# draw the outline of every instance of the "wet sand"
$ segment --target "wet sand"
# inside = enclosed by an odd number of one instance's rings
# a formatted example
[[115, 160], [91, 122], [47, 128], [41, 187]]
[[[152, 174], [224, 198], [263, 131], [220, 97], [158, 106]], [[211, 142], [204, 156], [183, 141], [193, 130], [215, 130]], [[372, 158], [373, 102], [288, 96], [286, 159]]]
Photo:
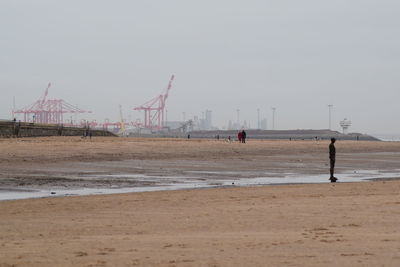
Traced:
[[[94, 189], [154, 187], [167, 183], [178, 184], [184, 179], [191, 180], [195, 184], [222, 185], [250, 178], [281, 178], [289, 176], [298, 176], [298, 178], [319, 177], [316, 181], [323, 179], [329, 172], [327, 147], [328, 141], [268, 141], [250, 140], [247, 144], [229, 143], [224, 141], [206, 140], [114, 138], [95, 138], [90, 141], [78, 137], [15, 139], [0, 139], [0, 188], [3, 192], [7, 190], [49, 190], [58, 191], [66, 189], [90, 188]], [[338, 152], [336, 169], [339, 178], [362, 172], [400, 174], [400, 142], [370, 142], [340, 141], [336, 144]], [[379, 178], [373, 176], [368, 178]]]
[[[400, 229], [398, 225], [400, 217], [400, 181], [395, 180], [354, 183], [290, 185], [257, 187], [202, 189], [92, 196], [0, 201], [0, 266], [339, 266], [398, 266], [400, 262]], [[327, 172], [327, 142], [299, 141], [249, 141], [246, 145], [210, 140], [165, 140], [97, 138], [90, 141], [77, 138], [40, 138], [36, 139], [0, 139], [0, 186], [6, 189], [13, 186], [25, 188], [101, 187], [118, 184], [122, 174], [174, 176], [196, 171], [210, 180], [220, 178], [233, 179], [232, 175], [241, 175], [245, 178], [271, 174], [276, 175], [287, 173], [321, 175]], [[337, 146], [339, 179], [340, 173], [362, 170], [378, 170], [383, 173], [398, 171], [400, 160], [400, 143], [338, 141]], [[119, 174], [115, 180], [85, 179], [86, 174]], [[127, 181], [123, 186], [133, 186], [133, 181]]]

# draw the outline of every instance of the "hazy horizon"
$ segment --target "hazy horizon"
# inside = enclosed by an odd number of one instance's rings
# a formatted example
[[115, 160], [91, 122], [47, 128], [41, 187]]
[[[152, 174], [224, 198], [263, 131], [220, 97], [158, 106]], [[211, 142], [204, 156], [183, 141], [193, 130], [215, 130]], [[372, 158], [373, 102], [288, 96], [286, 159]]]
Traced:
[[168, 120], [180, 121], [185, 111], [187, 120], [208, 109], [213, 111], [213, 124], [218, 127], [226, 126], [229, 120], [236, 121], [236, 110], [240, 108], [240, 119], [248, 121], [253, 129], [257, 124], [257, 109], [260, 108], [260, 119], [267, 118], [271, 130], [272, 107], [276, 107], [276, 129], [328, 129], [328, 104], [333, 104], [332, 130], [340, 130], [339, 121], [347, 118], [353, 122], [349, 132], [374, 133], [400, 133], [400, 126], [398, 122], [400, 91], [400, 38], [397, 32], [400, 21], [400, 2], [392, 0], [378, 1], [362, 0], [246, 1], [185, 1], [181, 0], [161, 1], [73, 1], [60, 2], [45, 0], [32, 1], [6, 0], [0, 2], [0, 74], [0, 119], [10, 119], [14, 96], [18, 109], [31, 104], [43, 94], [48, 83], [52, 83], [48, 98], [61, 99], [93, 113], [79, 118], [118, 121], [120, 103], [126, 119], [143, 119], [142, 114], [131, 110], [163, 92], [172, 74], [176, 76], [167, 102]]

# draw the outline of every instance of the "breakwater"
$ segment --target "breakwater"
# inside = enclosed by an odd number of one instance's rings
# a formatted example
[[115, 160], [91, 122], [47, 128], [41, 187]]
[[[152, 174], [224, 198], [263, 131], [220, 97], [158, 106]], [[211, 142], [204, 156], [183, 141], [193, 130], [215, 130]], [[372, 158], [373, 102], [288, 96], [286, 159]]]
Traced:
[[[356, 133], [343, 134], [339, 132], [335, 131], [327, 130], [246, 130], [248, 139], [275, 139], [298, 140], [326, 140], [331, 138], [335, 138], [339, 140], [352, 140], [375, 141], [379, 141], [379, 139], [375, 137], [366, 134]], [[215, 138], [218, 136], [225, 139], [229, 136], [233, 139], [237, 139], [237, 131], [194, 131], [189, 133], [191, 138]]]
[[52, 136], [82, 136], [86, 134], [90, 134], [93, 136], [117, 136], [109, 131], [103, 130], [91, 129], [80, 127], [66, 127], [61, 124], [60, 125], [48, 124], [40, 124], [20, 122], [8, 121], [0, 121], [0, 138], [21, 137], [29, 137]]

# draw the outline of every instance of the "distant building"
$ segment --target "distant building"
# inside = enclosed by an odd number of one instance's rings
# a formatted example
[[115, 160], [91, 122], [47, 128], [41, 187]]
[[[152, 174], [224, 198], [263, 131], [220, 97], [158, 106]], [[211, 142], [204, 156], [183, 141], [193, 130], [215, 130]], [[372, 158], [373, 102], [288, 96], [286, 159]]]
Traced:
[[167, 127], [171, 130], [177, 129], [182, 126], [182, 122], [180, 121], [169, 121], [165, 123], [166, 128]]
[[211, 130], [212, 128], [212, 111], [210, 110], [206, 110], [205, 115], [204, 126], [205, 130]]
[[230, 119], [228, 125], [228, 130], [239, 130], [243, 128], [244, 127], [239, 124], [235, 122], [232, 122]]
[[232, 130], [233, 129], [233, 125], [231, 120], [229, 120], [227, 128], [227, 130]]
[[193, 123], [193, 129], [196, 130], [213, 130], [217, 129], [212, 125], [212, 112], [211, 110], [207, 110], [204, 112], [202, 112], [202, 117], [200, 120], [198, 116], [194, 116]]
[[348, 129], [352, 124], [353, 123], [346, 118], [343, 119], [345, 120], [340, 121], [340, 126], [341, 126], [343, 130], [343, 134], [348, 134]]
[[260, 129], [263, 130], [267, 130], [267, 118], [266, 120], [265, 118], [261, 120], [260, 125]]

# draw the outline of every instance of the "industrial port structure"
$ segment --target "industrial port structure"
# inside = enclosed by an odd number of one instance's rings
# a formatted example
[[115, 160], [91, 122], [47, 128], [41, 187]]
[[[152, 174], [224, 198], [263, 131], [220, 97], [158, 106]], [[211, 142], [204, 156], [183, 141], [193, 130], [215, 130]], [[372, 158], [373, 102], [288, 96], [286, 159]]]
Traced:
[[137, 107], [133, 108], [133, 110], [140, 111], [144, 111], [144, 118], [143, 122], [139, 120], [128, 122], [123, 118], [122, 109], [121, 105], [119, 106], [120, 110], [120, 121], [112, 122], [107, 119], [105, 119], [103, 123], [99, 123], [95, 120], [90, 121], [86, 120], [76, 121], [71, 120], [65, 120], [67, 114], [77, 116], [78, 114], [89, 113], [93, 112], [76, 107], [62, 99], [47, 99], [51, 83], [48, 84], [43, 95], [32, 104], [20, 109], [13, 108], [12, 114], [13, 118], [20, 114], [22, 115], [22, 122], [45, 124], [61, 124], [65, 126], [99, 128], [108, 130], [111, 126], [113, 131], [121, 133], [125, 133], [127, 126], [135, 128], [146, 129], [150, 131], [159, 131], [166, 127], [165, 118], [166, 120], [166, 101], [169, 95], [175, 75], [172, 75], [164, 92], [156, 97]]
[[47, 99], [48, 91], [51, 86], [50, 82], [47, 87], [43, 96], [32, 104], [18, 110], [13, 110], [13, 116], [16, 114], [23, 114], [24, 119], [22, 120], [25, 122], [31, 122], [45, 124], [64, 124], [64, 115], [69, 113], [70, 114], [91, 113], [91, 111], [86, 111], [70, 104], [62, 99]]
[[165, 111], [166, 101], [168, 97], [170, 89], [171, 89], [174, 78], [173, 74], [170, 79], [166, 89], [164, 93], [152, 99], [138, 107], [135, 107], [133, 110], [144, 111], [144, 128], [155, 130], [161, 130], [165, 125]]
[[[96, 129], [110, 130], [121, 135], [128, 135], [128, 133], [134, 131], [151, 133], [163, 131], [168, 131], [171, 129], [182, 132], [191, 131], [207, 131], [218, 130], [212, 124], [212, 110], [207, 110], [202, 113], [202, 117], [195, 116], [187, 121], [185, 119], [185, 111], [183, 121], [166, 121], [167, 113], [166, 104], [175, 76], [171, 75], [168, 84], [162, 93], [141, 105], [131, 109], [144, 112], [144, 118], [131, 121], [124, 120], [121, 104], [119, 107], [120, 121], [112, 121], [105, 119], [102, 123], [95, 120], [77, 120], [77, 115], [92, 112], [80, 108], [69, 103], [62, 99], [47, 99], [51, 83], [48, 84], [43, 95], [32, 104], [20, 109], [15, 109], [15, 103], [12, 114], [15, 121], [15, 115], [23, 115], [20, 121], [30, 123], [62, 125], [68, 127], [82, 127]], [[250, 122], [247, 126], [246, 120], [241, 124], [239, 118], [239, 109], [237, 109], [237, 123], [233, 124], [229, 120], [228, 130], [244, 128], [251, 129]], [[348, 134], [348, 129], [351, 125], [350, 121], [345, 119], [339, 123], [343, 130], [343, 134]], [[266, 124], [266, 120], [260, 121], [260, 109], [257, 110], [258, 125], [258, 129], [267, 129]], [[275, 114], [276, 108], [272, 108], [273, 113], [272, 122], [272, 130], [275, 130]], [[334, 105], [328, 105], [329, 109], [329, 129], [331, 126], [331, 110]], [[71, 119], [74, 115], [75, 120]]]

